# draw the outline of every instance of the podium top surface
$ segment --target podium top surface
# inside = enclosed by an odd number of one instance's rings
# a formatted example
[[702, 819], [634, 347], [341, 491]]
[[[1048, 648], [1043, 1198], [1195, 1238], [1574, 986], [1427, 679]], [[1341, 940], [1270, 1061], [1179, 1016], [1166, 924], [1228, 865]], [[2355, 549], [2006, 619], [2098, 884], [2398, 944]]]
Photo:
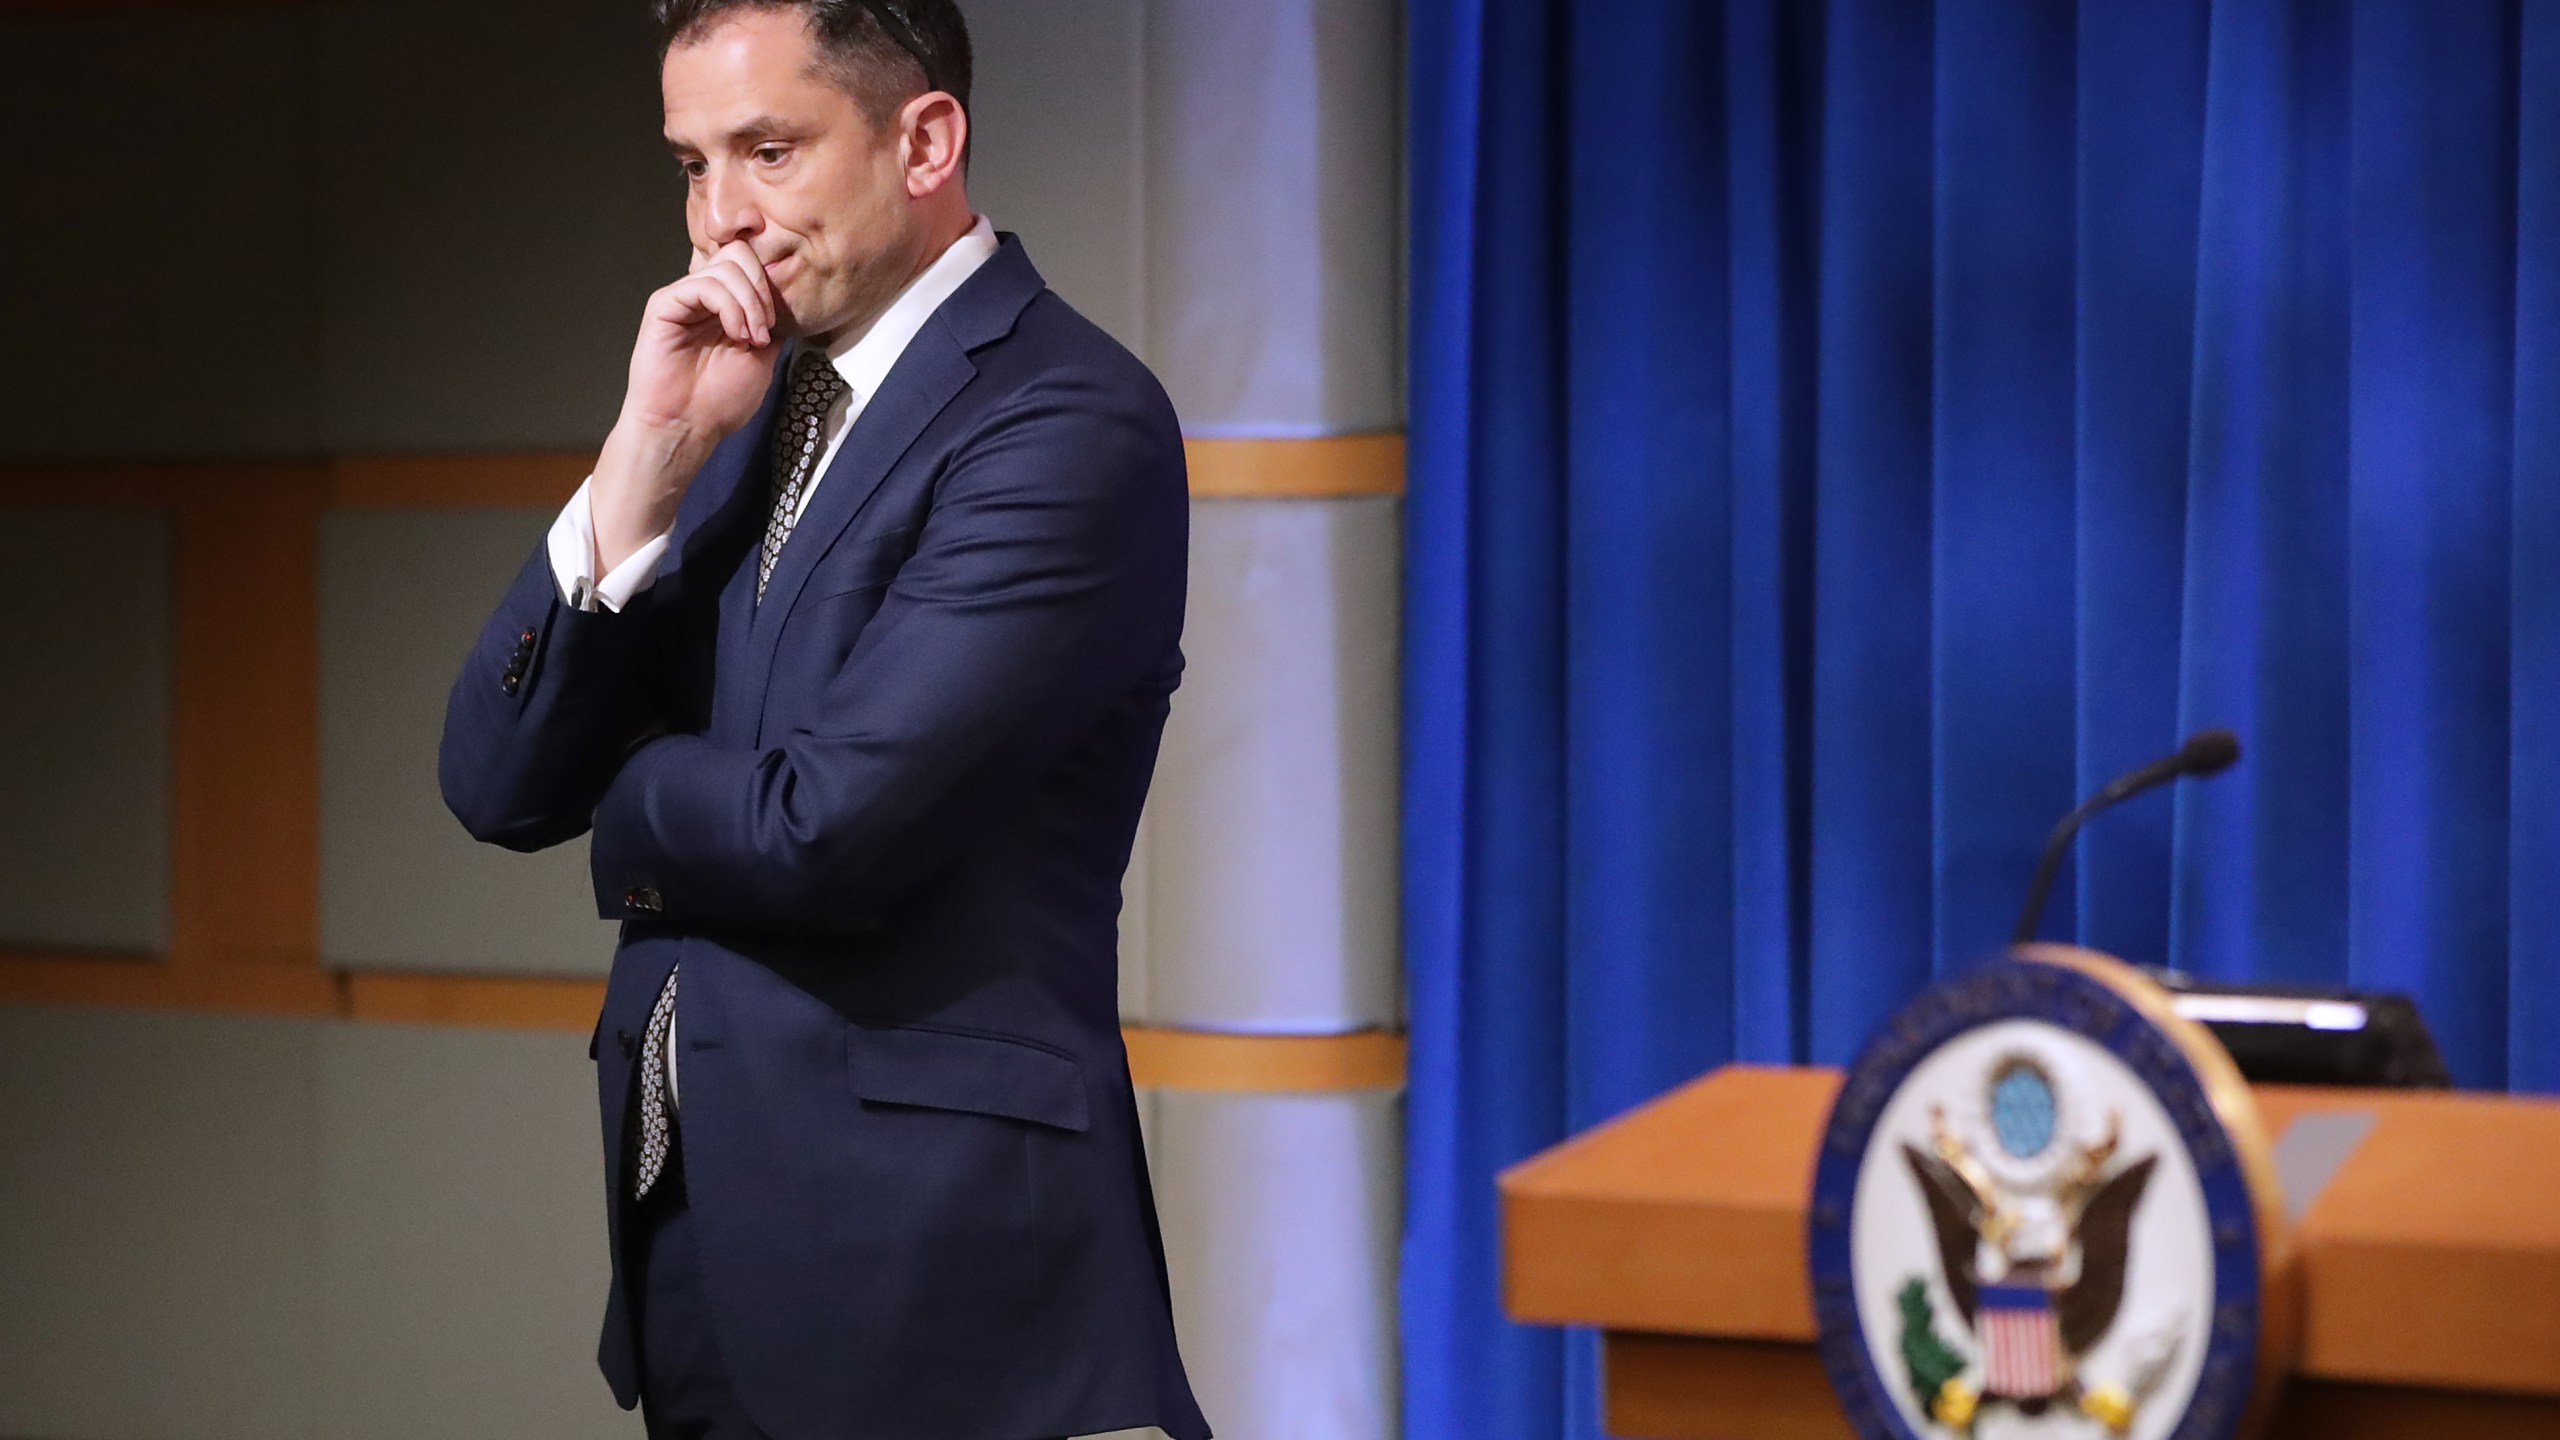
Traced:
[[[2258, 1087], [2254, 1093], [2272, 1136], [2310, 1112], [2364, 1112], [2374, 1124], [2295, 1224], [2305, 1308], [2300, 1373], [2333, 1380], [2560, 1395], [2560, 1101], [2490, 1094]], [[1720, 1069], [1513, 1167], [1502, 1176], [1507, 1309], [1522, 1321], [1743, 1339], [1810, 1341], [1815, 1333], [1807, 1280], [1805, 1209], [1824, 1123], [1841, 1078], [1836, 1070], [1735, 1066]]]

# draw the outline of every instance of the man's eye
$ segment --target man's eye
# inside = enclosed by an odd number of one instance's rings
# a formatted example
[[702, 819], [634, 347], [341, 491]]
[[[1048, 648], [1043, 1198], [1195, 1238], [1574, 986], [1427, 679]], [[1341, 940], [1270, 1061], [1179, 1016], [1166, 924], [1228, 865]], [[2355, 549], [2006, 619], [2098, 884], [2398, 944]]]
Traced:
[[761, 163], [768, 165], [780, 164], [787, 154], [782, 147], [774, 146], [759, 147], [753, 153], [755, 158]]
[[689, 180], [702, 178], [707, 168], [704, 162], [697, 160], [680, 162], [679, 169], [683, 176]]

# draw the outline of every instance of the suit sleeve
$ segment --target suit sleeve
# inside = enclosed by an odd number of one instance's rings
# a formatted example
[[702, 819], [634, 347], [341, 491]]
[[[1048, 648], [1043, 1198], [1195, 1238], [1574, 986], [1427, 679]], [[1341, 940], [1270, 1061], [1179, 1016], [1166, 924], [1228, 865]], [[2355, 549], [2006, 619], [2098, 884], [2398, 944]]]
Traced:
[[855, 934], [957, 854], [986, 812], [1089, 734], [1106, 714], [1168, 661], [1179, 632], [1188, 530], [1179, 432], [1159, 392], [1069, 373], [1026, 388], [958, 447], [910, 557], [818, 704], [815, 721], [769, 749], [724, 748], [694, 734], [651, 739], [612, 780], [595, 815], [593, 863], [601, 913], [620, 917], [629, 892], [651, 890], [666, 919], [808, 935]]
[[522, 851], [540, 850], [584, 834], [597, 801], [627, 749], [651, 730], [658, 708], [642, 671], [658, 627], [654, 591], [641, 592], [620, 613], [575, 609], [562, 599], [548, 544], [539, 545], [481, 632], [449, 694], [439, 760], [439, 778], [446, 805], [475, 839]]

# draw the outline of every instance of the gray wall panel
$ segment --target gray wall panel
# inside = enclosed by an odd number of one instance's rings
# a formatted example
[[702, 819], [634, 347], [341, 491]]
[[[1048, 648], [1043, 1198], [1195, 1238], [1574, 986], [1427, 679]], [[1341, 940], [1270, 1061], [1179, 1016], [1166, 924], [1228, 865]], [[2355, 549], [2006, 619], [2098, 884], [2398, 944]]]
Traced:
[[317, 1022], [0, 1007], [0, 1353], [0, 1434], [44, 1440], [317, 1440], [316, 1399], [320, 1028]]
[[164, 516], [135, 511], [61, 510], [0, 513], [0, 673], [12, 677], [10, 703], [0, 706], [0, 946], [163, 952], [169, 932], [172, 641], [170, 529]]
[[1149, 360], [1167, 384], [1189, 432], [1204, 435], [1304, 435], [1389, 430], [1401, 425], [1398, 269], [1400, 7], [1388, 0], [1153, 0], [1149, 7], [1146, 144]]
[[322, 313], [327, 354], [323, 410], [327, 445], [340, 451], [592, 448], [613, 421], [643, 301], [686, 268], [681, 179], [663, 144], [652, 31], [635, 0], [544, 0], [536, 5], [376, 4], [322, 8], [318, 32]]
[[0, 21], [0, 131], [22, 138], [11, 160], [9, 223], [0, 224], [0, 272], [17, 278], [0, 310], [0, 352], [12, 357], [0, 459], [226, 455], [305, 451], [313, 444], [313, 363], [308, 21], [287, 13], [225, 12]]
[[594, 1072], [578, 1036], [366, 1025], [332, 1027], [323, 1044], [323, 1306], [327, 1337], [326, 1434], [374, 1440], [436, 1440], [450, 1436], [540, 1436], [550, 1440], [638, 1436], [638, 1418], [616, 1408], [593, 1359], [608, 1273]]
[[1401, 1101], [1392, 1092], [1247, 1096], [1166, 1090], [1156, 1096], [1157, 1181], [1178, 1330], [1187, 1370], [1213, 1429], [1246, 1440], [1388, 1440], [1397, 1433], [1394, 1281], [1400, 1217]]
[[1355, 501], [1195, 501], [1185, 650], [1190, 662], [1172, 707], [1150, 815], [1149, 1015], [1158, 1023], [1218, 1030], [1301, 1032], [1343, 1031], [1395, 1023], [1400, 1011], [1395, 913], [1396, 600], [1400, 509], [1393, 498]]
[[966, 6], [975, 52], [976, 129], [969, 185], [972, 202], [1001, 229], [1017, 231], [1052, 289], [1135, 351], [1144, 351], [1140, 82], [1143, 66], [1141, 0], [975, 0]]
[[321, 556], [322, 947], [330, 963], [357, 968], [599, 975], [609, 969], [615, 929], [595, 915], [583, 838], [530, 857], [473, 842], [444, 807], [435, 771], [444, 705], [452, 680], [480, 627], [551, 521], [549, 513], [513, 510], [342, 512], [325, 517]]

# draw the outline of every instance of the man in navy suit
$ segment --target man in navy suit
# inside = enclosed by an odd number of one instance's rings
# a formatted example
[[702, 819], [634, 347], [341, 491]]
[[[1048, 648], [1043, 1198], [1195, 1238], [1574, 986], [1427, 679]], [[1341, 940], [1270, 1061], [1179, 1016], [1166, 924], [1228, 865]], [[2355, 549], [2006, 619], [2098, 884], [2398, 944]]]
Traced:
[[1181, 1440], [1208, 1436], [1175, 1350], [1164, 1265], [1115, 1005], [1118, 892], [1180, 663], [1188, 498], [1177, 420], [1149, 371], [1047, 289], [1017, 240], [995, 235], [965, 196], [969, 41], [950, 0], [659, 0], [666, 135], [686, 178], [692, 269], [647, 302], [622, 410], [589, 478], [497, 608], [451, 691], [439, 771], [448, 805], [477, 839], [530, 851], [588, 832], [600, 913], [624, 923], [596, 1038], [613, 1270], [599, 1359], [620, 1404], [642, 1404], [652, 1436], [1026, 1440], [1156, 1424]]

